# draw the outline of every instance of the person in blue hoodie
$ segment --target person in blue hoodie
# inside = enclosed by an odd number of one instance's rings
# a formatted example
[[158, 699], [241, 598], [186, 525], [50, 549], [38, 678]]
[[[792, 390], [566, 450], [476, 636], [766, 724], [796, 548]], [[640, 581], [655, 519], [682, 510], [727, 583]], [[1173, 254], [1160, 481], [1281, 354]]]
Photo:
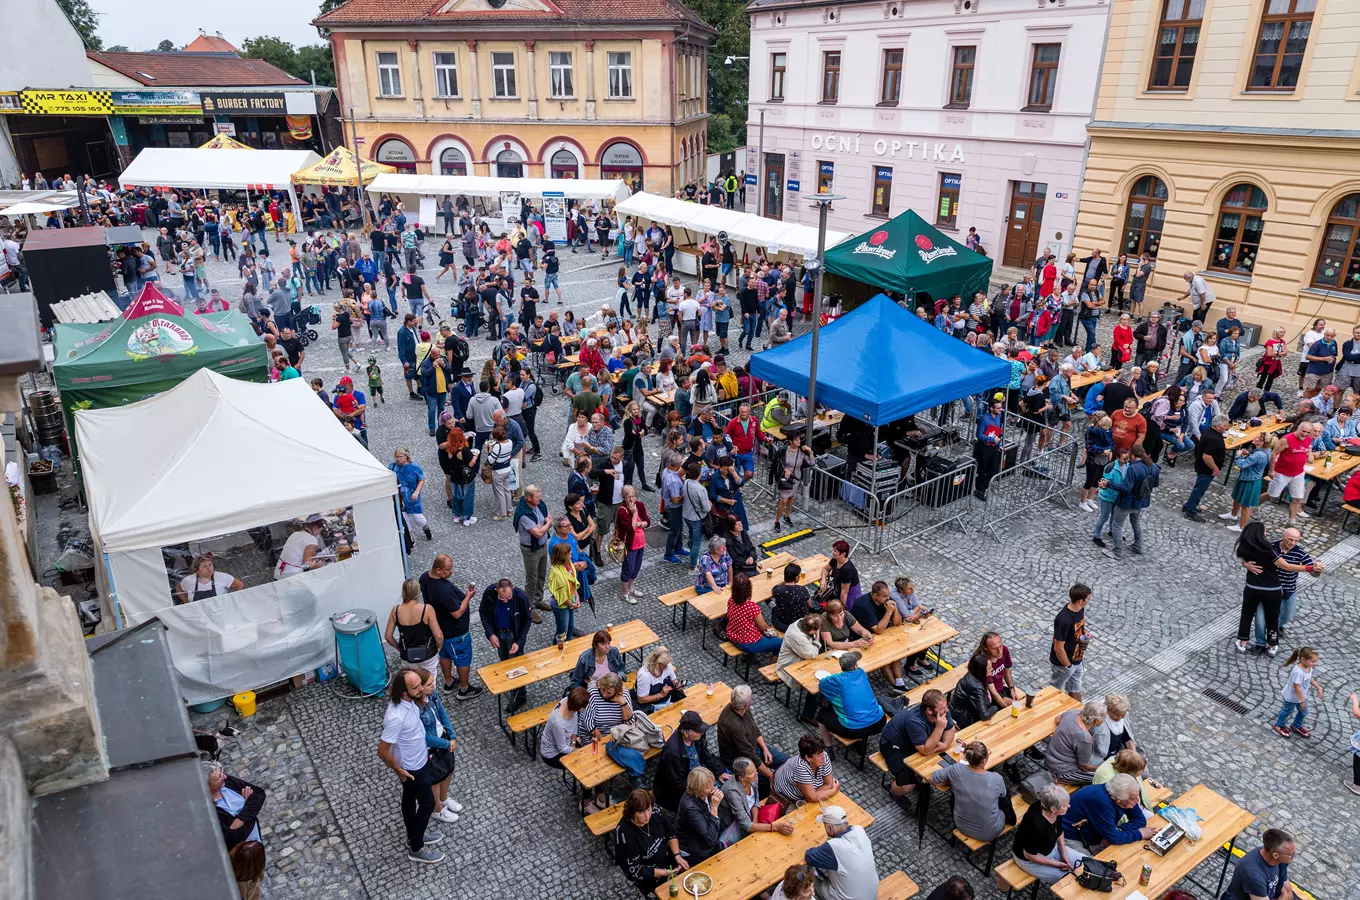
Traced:
[[824, 744], [832, 745], [832, 732], [845, 738], [860, 739], [880, 732], [886, 723], [885, 714], [875, 696], [867, 675], [858, 665], [861, 655], [852, 651], [843, 654], [839, 660], [841, 672], [821, 679], [818, 686], [823, 701], [818, 714], [818, 728]]
[[1108, 846], [1129, 844], [1150, 838], [1159, 829], [1148, 825], [1139, 801], [1141, 792], [1138, 783], [1131, 775], [1117, 773], [1111, 781], [1098, 785], [1087, 785], [1073, 793], [1067, 812], [1062, 816], [1063, 834], [1069, 845], [1075, 844], [1078, 851], [1091, 856]]
[[1153, 463], [1142, 444], [1134, 444], [1130, 450], [1131, 461], [1125, 471], [1122, 483], [1119, 488], [1111, 523], [1113, 549], [1104, 551], [1105, 555], [1118, 560], [1123, 558], [1124, 526], [1126, 521], [1132, 525], [1133, 533], [1132, 553], [1141, 554], [1143, 545], [1142, 512], [1150, 506], [1152, 490], [1158, 486], [1160, 477], [1159, 467]]

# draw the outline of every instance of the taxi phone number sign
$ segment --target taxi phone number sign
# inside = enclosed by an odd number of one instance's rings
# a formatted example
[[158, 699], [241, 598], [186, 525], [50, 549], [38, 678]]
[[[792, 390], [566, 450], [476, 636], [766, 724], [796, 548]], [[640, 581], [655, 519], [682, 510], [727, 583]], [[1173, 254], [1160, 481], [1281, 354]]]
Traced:
[[112, 92], [105, 90], [25, 90], [20, 93], [20, 104], [24, 112], [42, 115], [107, 115], [113, 112]]

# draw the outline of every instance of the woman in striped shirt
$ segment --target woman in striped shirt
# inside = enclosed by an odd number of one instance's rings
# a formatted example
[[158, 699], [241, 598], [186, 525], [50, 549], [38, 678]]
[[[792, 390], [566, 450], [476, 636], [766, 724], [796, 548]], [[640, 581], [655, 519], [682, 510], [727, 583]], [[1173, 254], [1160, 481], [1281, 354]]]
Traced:
[[[582, 745], [592, 743], [594, 752], [599, 753], [599, 743], [606, 741], [603, 748], [610, 758], [626, 770], [634, 787], [638, 787], [645, 768], [645, 759], [640, 752], [620, 745], [609, 739], [610, 730], [615, 726], [630, 721], [633, 716], [628, 694], [619, 675], [611, 672], [599, 678], [589, 689], [589, 698], [585, 707], [578, 716], [578, 736]], [[594, 800], [586, 805], [585, 812], [590, 814], [606, 807], [609, 801], [604, 791], [598, 791]]]

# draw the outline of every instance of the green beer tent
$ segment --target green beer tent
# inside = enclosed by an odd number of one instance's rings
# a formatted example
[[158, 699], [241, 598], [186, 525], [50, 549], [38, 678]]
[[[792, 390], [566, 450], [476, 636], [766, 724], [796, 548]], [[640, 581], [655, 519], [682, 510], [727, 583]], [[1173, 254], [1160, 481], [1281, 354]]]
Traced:
[[918, 293], [926, 293], [937, 299], [960, 293], [967, 301], [976, 291], [987, 292], [993, 264], [992, 260], [967, 248], [929, 224], [913, 211], [908, 210], [886, 223], [839, 244], [825, 253], [825, 271], [855, 281], [900, 293], [911, 299]]
[[113, 407], [138, 401], [172, 388], [198, 370], [205, 368], [243, 381], [266, 382], [268, 377], [266, 349], [243, 314], [233, 311], [196, 315], [162, 293], [154, 284], [147, 284], [118, 320], [92, 324], [56, 324], [54, 340], [54, 374], [71, 435], [74, 410]]

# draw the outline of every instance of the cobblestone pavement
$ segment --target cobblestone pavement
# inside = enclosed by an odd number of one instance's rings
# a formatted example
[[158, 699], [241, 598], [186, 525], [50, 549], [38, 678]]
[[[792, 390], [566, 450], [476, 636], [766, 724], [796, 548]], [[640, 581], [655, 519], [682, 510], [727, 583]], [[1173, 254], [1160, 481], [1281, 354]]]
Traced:
[[[1237, 654], [1231, 644], [1241, 587], [1240, 571], [1231, 558], [1232, 536], [1215, 517], [1231, 503], [1227, 488], [1211, 488], [1203, 509], [1211, 524], [1193, 524], [1177, 514], [1192, 477], [1187, 463], [1165, 473], [1147, 518], [1147, 553], [1117, 564], [1090, 543], [1091, 516], [1071, 505], [1047, 504], [1008, 523], [999, 542], [983, 531], [943, 530], [897, 549], [901, 565], [865, 554], [857, 559], [863, 581], [909, 573], [937, 613], [962, 633], [944, 652], [950, 663], [961, 664], [983, 630], [1001, 630], [1013, 652], [1019, 684], [1037, 689], [1046, 677], [1051, 621], [1072, 581], [1090, 582], [1096, 591], [1087, 616], [1097, 637], [1088, 656], [1088, 696], [1099, 696], [1112, 684], [1131, 694], [1131, 726], [1150, 755], [1150, 772], [1180, 792], [1201, 781], [1251, 810], [1258, 817], [1244, 841], [1251, 846], [1265, 827], [1285, 827], [1298, 835], [1300, 852], [1290, 875], [1320, 898], [1360, 897], [1356, 836], [1360, 802], [1340, 786], [1349, 772], [1347, 694], [1360, 687], [1356, 571], [1353, 560], [1302, 586], [1301, 611], [1284, 642], [1318, 647], [1327, 700], [1313, 704], [1314, 739], [1284, 741], [1269, 731], [1284, 676], [1279, 659]], [[396, 781], [375, 756], [383, 703], [342, 699], [326, 685], [309, 685], [242, 721], [226, 711], [195, 719], [196, 726], [232, 721], [243, 731], [222, 756], [231, 770], [268, 788], [264, 837], [270, 852], [268, 887], [273, 898], [624, 898], [636, 895], [581, 824], [574, 798], [552, 770], [508, 745], [496, 726], [494, 697], [447, 704], [458, 732], [458, 769], [451, 792], [466, 805], [461, 822], [447, 827], [449, 860], [436, 867], [406, 862]], [[488, 491], [479, 489], [477, 526], [458, 528], [439, 509], [435, 449], [425, 430], [424, 407], [403, 397], [394, 352], [380, 352], [389, 400], [370, 410], [371, 450], [383, 461], [403, 445], [434, 479], [429, 509], [434, 541], [417, 540], [411, 571], [424, 569], [437, 551], [455, 558], [455, 579], [486, 584], [504, 575], [522, 583], [522, 566], [508, 526], [490, 521]], [[951, 874], [965, 873], [985, 898], [997, 896], [987, 877], [969, 869], [962, 851], [937, 836], [948, 832], [946, 803], [936, 803], [923, 845], [878, 784], [877, 771], [840, 766], [846, 791], [878, 819], [870, 830], [882, 875], [901, 868], [927, 891]], [[733, 683], [737, 676], [700, 648], [695, 628], [682, 635], [654, 599], [628, 607], [619, 598], [616, 569], [608, 568], [597, 585], [599, 624], [642, 618], [673, 651], [683, 678]], [[616, 260], [564, 253], [563, 284], [571, 307], [587, 313], [612, 297]], [[550, 397], [537, 422], [546, 458], [530, 466], [528, 480], [542, 486], [551, 510], [560, 510], [567, 471], [554, 457], [566, 423], [560, 396]], [[1334, 496], [1328, 516], [1304, 523], [1304, 544], [1316, 555], [1339, 544], [1335, 556], [1349, 559], [1360, 550], [1360, 539], [1344, 539]], [[790, 750], [803, 730], [763, 684], [756, 687], [758, 720], [774, 745]], [[342, 371], [323, 302], [323, 334], [309, 349], [304, 373], [334, 383]], [[687, 575], [651, 551], [638, 584], [649, 598], [684, 585]], [[210, 263], [210, 276], [233, 303], [240, 294], [234, 269]], [[770, 503], [748, 495], [754, 533], [769, 536]], [[832, 536], [822, 533], [789, 546], [800, 554], [826, 551]], [[530, 704], [546, 703], [562, 686], [557, 683], [530, 688]], [[371, 598], [370, 607], [382, 617], [398, 597], [395, 584], [390, 596]], [[474, 668], [495, 660], [489, 645], [476, 640]], [[1268, 506], [1261, 515], [1273, 533], [1283, 525], [1282, 513]], [[447, 280], [430, 288], [445, 309], [453, 287]], [[487, 358], [491, 341], [473, 340], [474, 365]], [[1218, 856], [1196, 873], [1209, 885], [1217, 876]], [[1207, 689], [1241, 706], [1241, 713], [1204, 696]], [[547, 644], [547, 629], [536, 628], [531, 645]], [[655, 446], [649, 446], [648, 473], [655, 473]]]

